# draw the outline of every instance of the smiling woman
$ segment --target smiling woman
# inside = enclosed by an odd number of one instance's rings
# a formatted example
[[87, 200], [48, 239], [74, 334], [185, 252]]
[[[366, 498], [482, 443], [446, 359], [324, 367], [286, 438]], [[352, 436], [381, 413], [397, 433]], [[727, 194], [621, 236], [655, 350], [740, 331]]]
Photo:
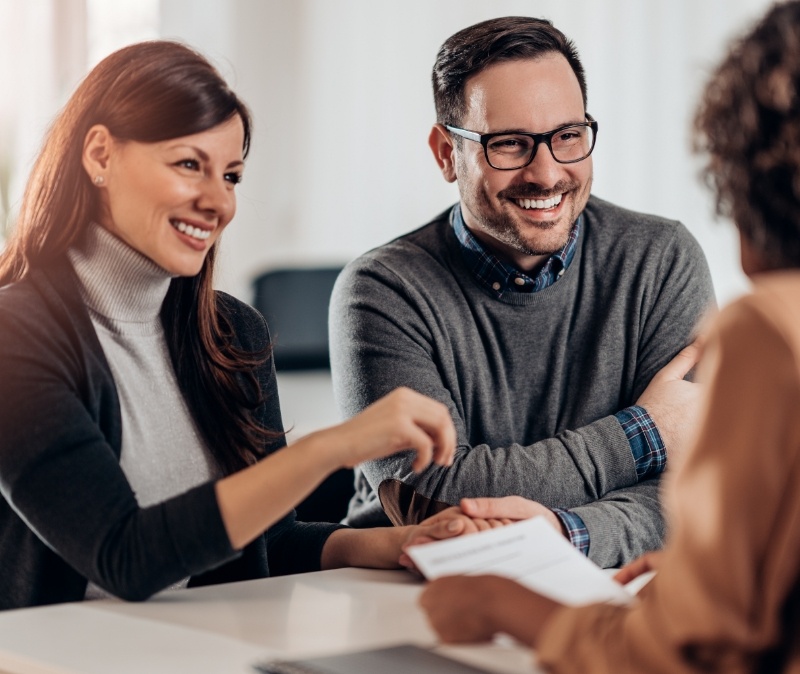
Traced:
[[335, 525], [297, 523], [292, 508], [334, 470], [405, 449], [416, 450], [415, 468], [452, 461], [455, 433], [446, 407], [408, 390], [395, 391], [350, 421], [298, 440], [289, 451], [285, 446], [267, 328], [262, 317], [246, 305], [211, 288], [217, 243], [236, 210], [235, 185], [240, 182], [250, 142], [250, 113], [203, 56], [175, 42], [155, 41], [131, 45], [107, 57], [85, 78], [53, 124], [31, 174], [15, 228], [0, 259], [0, 571], [0, 609], [112, 595], [140, 600], [163, 588], [222, 582], [346, 565], [395, 567], [409, 541], [456, 535], [471, 525], [457, 513], [417, 527], [354, 531]]
[[83, 158], [85, 170], [106, 188], [100, 190], [101, 206], [100, 224], [122, 240], [148, 257], [165, 270], [180, 276], [193, 276], [200, 272], [205, 255], [234, 215], [236, 203], [234, 186], [241, 181], [243, 166], [244, 124], [237, 114], [214, 128], [190, 136], [153, 143], [117, 141], [104, 125], [95, 125], [87, 135]]

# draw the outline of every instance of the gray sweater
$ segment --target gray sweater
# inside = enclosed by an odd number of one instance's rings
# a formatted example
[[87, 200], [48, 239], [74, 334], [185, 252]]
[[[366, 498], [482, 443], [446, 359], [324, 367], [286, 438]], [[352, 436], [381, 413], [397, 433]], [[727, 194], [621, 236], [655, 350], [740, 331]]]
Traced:
[[700, 246], [680, 223], [628, 211], [592, 196], [587, 206], [575, 257], [560, 281], [534, 294], [507, 293], [500, 299], [490, 296], [466, 267], [446, 212], [427, 225], [366, 254], [348, 265], [336, 284], [331, 305], [331, 354], [335, 393], [344, 416], [350, 416], [398, 386], [409, 386], [448, 405], [459, 437], [456, 458], [452, 468], [433, 467], [415, 476], [407, 453], [361, 465], [348, 523], [360, 526], [386, 522], [375, 493], [384, 480], [399, 480], [426, 497], [456, 504], [461, 497], [518, 494], [550, 506], [571, 509], [585, 521], [590, 537], [589, 557], [602, 566], [615, 566], [661, 544], [664, 531], [656, 479], [638, 482], [629, 443], [614, 413], [634, 403], [656, 372], [692, 339], [693, 329], [713, 297], [709, 272]]

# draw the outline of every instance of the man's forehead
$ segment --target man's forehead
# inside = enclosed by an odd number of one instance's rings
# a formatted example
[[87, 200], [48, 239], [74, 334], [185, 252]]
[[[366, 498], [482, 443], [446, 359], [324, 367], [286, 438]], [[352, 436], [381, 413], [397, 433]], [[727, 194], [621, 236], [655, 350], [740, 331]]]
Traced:
[[474, 129], [483, 132], [513, 130], [546, 131], [563, 124], [584, 121], [583, 99], [578, 79], [564, 56], [555, 51], [534, 59], [523, 59], [504, 61], [491, 65], [469, 79], [465, 87], [465, 111], [464, 126], [471, 128], [470, 124], [482, 126]]

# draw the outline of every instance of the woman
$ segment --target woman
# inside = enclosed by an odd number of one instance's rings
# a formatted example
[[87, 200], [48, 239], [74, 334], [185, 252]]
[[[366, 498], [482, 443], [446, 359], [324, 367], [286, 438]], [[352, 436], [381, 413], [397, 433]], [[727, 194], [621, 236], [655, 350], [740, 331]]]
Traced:
[[418, 528], [355, 531], [334, 525], [296, 523], [292, 508], [333, 470], [408, 448], [417, 451], [415, 468], [452, 461], [455, 434], [445, 407], [408, 390], [398, 390], [347, 423], [311, 435], [285, 449], [267, 330], [262, 317], [241, 302], [211, 289], [216, 242], [235, 212], [235, 185], [240, 181], [250, 141], [250, 114], [205, 59], [183, 45], [159, 41], [132, 45], [108, 57], [87, 76], [55, 121], [32, 171], [15, 228], [0, 263], [0, 609], [111, 595], [140, 600], [163, 588], [214, 583], [347, 565], [397, 567], [402, 546], [413, 537], [442, 537], [456, 534], [465, 523], [441, 521]]
[[754, 292], [723, 310], [710, 332], [701, 363], [700, 378], [708, 383], [702, 427], [687, 461], [671, 477], [665, 503], [671, 530], [663, 553], [643, 559], [618, 574], [623, 583], [656, 564], [659, 572], [631, 607], [599, 605], [568, 609], [499, 577], [450, 578], [432, 583], [421, 599], [435, 628], [446, 641], [481, 641], [502, 630], [535, 647], [541, 665], [555, 672], [688, 672], [800, 672], [800, 234], [800, 1], [776, 5], [753, 31], [735, 45], [708, 85], [696, 121], [699, 147], [711, 157], [705, 174], [716, 194], [719, 213], [732, 217], [740, 233], [742, 266], [754, 283]]

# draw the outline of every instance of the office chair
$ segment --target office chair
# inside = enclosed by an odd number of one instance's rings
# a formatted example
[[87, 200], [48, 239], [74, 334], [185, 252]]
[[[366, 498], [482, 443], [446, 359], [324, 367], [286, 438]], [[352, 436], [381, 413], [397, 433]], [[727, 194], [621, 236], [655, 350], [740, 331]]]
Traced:
[[272, 270], [258, 276], [254, 282], [254, 305], [267, 320], [273, 342], [273, 355], [277, 371], [320, 369], [329, 369], [328, 332], [328, 307], [333, 285], [342, 267], [294, 268]]
[[[254, 282], [254, 307], [262, 313], [267, 321], [273, 343], [273, 357], [278, 374], [294, 371], [330, 369], [328, 338], [328, 308], [333, 285], [342, 267], [319, 268], [286, 268], [269, 271], [258, 276]], [[298, 519], [302, 521], [338, 522], [346, 515], [348, 504], [354, 492], [354, 477], [352, 469], [341, 469], [332, 474], [296, 508]], [[307, 414], [313, 414], [313, 410], [307, 410]]]

